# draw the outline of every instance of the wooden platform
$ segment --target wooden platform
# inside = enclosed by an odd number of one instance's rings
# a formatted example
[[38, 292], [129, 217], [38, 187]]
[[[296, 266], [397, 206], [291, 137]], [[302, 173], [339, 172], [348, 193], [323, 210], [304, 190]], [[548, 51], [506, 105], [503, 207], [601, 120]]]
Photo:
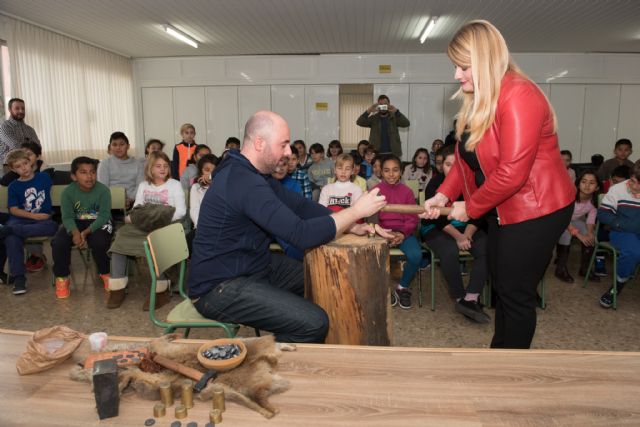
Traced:
[[[286, 393], [273, 397], [272, 401], [282, 412], [270, 421], [256, 413], [233, 403], [228, 403], [222, 426], [257, 426], [262, 425], [307, 427], [316, 426], [591, 426], [640, 426], [640, 353], [553, 351], [442, 350], [409, 348], [299, 345], [297, 352], [284, 354], [279, 372], [291, 381], [292, 387]], [[0, 426], [143, 426], [146, 419], [152, 417], [153, 402], [126, 396], [121, 402], [119, 417], [98, 422], [90, 386], [67, 379], [71, 361], [42, 374], [20, 377], [15, 370], [15, 360], [25, 349], [29, 334], [0, 330]], [[196, 404], [183, 424], [193, 420], [201, 427], [206, 424], [209, 405], [196, 399]], [[172, 407], [165, 417], [157, 420], [156, 426], [169, 426], [174, 419]]]

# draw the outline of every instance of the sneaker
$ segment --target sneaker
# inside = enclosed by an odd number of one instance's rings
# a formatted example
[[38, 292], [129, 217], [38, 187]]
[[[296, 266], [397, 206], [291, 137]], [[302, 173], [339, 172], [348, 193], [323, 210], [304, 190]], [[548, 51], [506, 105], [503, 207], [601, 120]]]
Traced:
[[[613, 288], [612, 286], [609, 290], [602, 295], [599, 301], [600, 305], [604, 308], [611, 308], [613, 305]], [[617, 286], [617, 291], [618, 295], [619, 295], [624, 287], [624, 283], [618, 283]]]
[[55, 294], [58, 299], [64, 299], [70, 297], [70, 281], [69, 277], [55, 277]]
[[596, 276], [605, 277], [607, 274], [604, 257], [597, 256], [596, 259], [594, 273]]
[[25, 263], [25, 267], [28, 272], [37, 272], [43, 270], [46, 262], [46, 258], [44, 254], [39, 256], [32, 254]]
[[431, 265], [431, 261], [430, 256], [428, 256], [422, 258], [419, 266], [419, 271], [421, 272], [427, 270]]
[[394, 307], [398, 304], [398, 298], [395, 291], [393, 289], [391, 292], [391, 306]]
[[24, 294], [27, 292], [26, 283], [26, 278], [23, 276], [19, 276], [14, 278], [13, 294], [15, 295], [19, 295]]
[[404, 309], [409, 309], [412, 307], [411, 298], [411, 292], [408, 288], [400, 287], [394, 290], [395, 295], [398, 301], [399, 306]]
[[455, 304], [455, 310], [470, 319], [477, 323], [490, 323], [491, 319], [483, 310], [483, 306], [477, 301], [469, 301], [462, 299]]

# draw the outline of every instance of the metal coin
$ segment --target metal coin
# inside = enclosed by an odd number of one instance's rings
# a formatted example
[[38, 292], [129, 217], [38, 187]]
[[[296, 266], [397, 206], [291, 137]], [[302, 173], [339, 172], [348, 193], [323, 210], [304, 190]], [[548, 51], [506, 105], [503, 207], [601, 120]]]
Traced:
[[189, 422], [186, 427], [197, 427], [197, 423], [195, 422]]
[[182, 425], [180, 421], [176, 421], [172, 422], [170, 426], [173, 427], [181, 427], [181, 425]]
[[147, 419], [146, 419], [144, 423], [145, 426], [151, 426], [155, 424], [155, 419], [151, 418]]

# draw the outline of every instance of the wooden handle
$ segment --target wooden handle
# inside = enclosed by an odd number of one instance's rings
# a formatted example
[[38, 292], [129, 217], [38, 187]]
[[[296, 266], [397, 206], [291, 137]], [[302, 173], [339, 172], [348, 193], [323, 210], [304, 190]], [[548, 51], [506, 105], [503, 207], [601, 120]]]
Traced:
[[[411, 214], [421, 214], [425, 212], [423, 205], [398, 204], [389, 204], [382, 208], [382, 212], [400, 213]], [[451, 208], [447, 207], [439, 207], [440, 215], [447, 215], [451, 212]]]
[[166, 368], [179, 373], [195, 381], [199, 381], [204, 374], [198, 370], [185, 366], [165, 357], [158, 355], [154, 355], [153, 361]]

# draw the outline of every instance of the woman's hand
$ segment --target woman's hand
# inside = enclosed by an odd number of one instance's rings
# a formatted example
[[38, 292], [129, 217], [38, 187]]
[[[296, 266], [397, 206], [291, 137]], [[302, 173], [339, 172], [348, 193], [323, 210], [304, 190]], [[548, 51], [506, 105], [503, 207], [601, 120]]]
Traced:
[[424, 206], [425, 212], [419, 215], [420, 218], [427, 219], [437, 219], [440, 215], [440, 211], [437, 207], [444, 207], [448, 201], [448, 199], [445, 195], [441, 193], [437, 193], [435, 196], [429, 199], [424, 202]]
[[452, 209], [448, 217], [449, 220], [455, 220], [463, 222], [469, 222], [469, 217], [466, 210], [466, 204], [463, 200], [459, 202], [454, 202], [452, 205]]

